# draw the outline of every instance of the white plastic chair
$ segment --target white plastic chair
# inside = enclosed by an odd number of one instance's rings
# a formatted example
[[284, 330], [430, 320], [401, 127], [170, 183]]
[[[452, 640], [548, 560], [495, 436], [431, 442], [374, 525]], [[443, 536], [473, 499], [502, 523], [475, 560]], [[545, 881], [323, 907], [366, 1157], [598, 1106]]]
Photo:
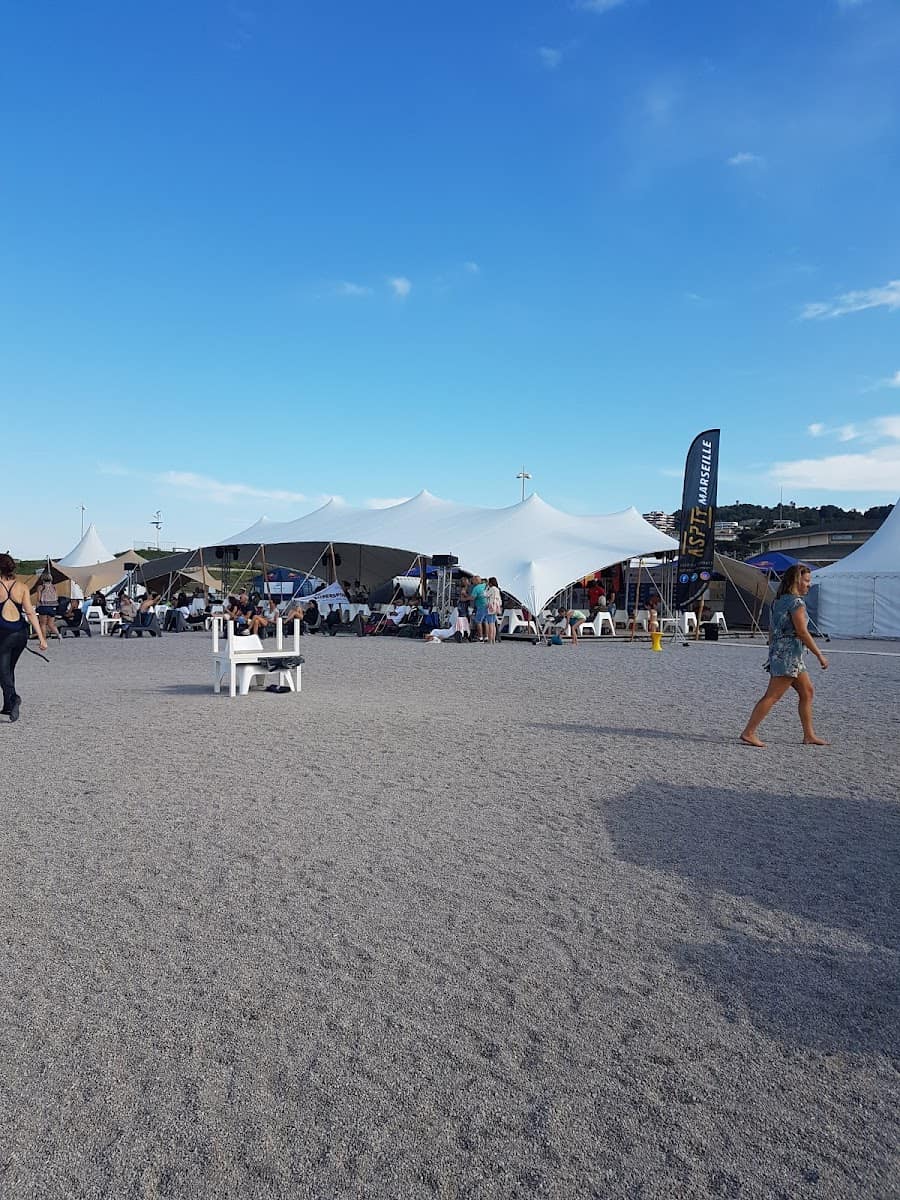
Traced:
[[498, 630], [500, 634], [512, 635], [520, 628], [527, 629], [536, 636], [537, 630], [534, 621], [526, 621], [522, 609], [505, 609], [501, 615]]
[[[213, 643], [213, 691], [220, 694], [222, 682], [228, 676], [230, 697], [234, 698], [237, 694], [247, 695], [254, 679], [262, 681], [271, 671], [267, 660], [300, 657], [300, 622], [296, 618], [293, 623], [293, 649], [284, 648], [283, 624], [280, 618], [276, 621], [276, 646], [274, 650], [265, 646], [257, 635], [235, 636], [233, 621], [228, 621], [224, 644], [222, 640], [222, 616], [215, 616], [212, 623]], [[296, 692], [301, 691], [301, 663], [278, 672], [279, 685]]]
[[726, 634], [729, 632], [723, 612], [719, 611], [712, 612], [712, 621], [723, 629]]
[[693, 612], [685, 611], [680, 614], [680, 632], [686, 636], [690, 633], [695, 633], [698, 627], [696, 615]]
[[600, 610], [592, 621], [585, 621], [578, 631], [579, 638], [586, 636], [599, 637], [604, 626], [608, 627], [611, 635], [615, 637], [615, 625], [611, 615], [608, 611]]
[[100, 637], [107, 634], [110, 626], [113, 622], [113, 619], [106, 615], [99, 606], [89, 605], [86, 612], [86, 619], [89, 623], [98, 625]]

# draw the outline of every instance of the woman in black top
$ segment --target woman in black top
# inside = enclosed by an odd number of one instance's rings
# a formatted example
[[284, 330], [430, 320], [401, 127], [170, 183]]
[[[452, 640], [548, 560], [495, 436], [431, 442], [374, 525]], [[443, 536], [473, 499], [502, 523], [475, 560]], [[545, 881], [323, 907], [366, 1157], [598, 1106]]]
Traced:
[[15, 690], [15, 667], [27, 643], [29, 622], [37, 637], [41, 651], [46, 651], [47, 647], [45, 636], [25, 585], [16, 578], [16, 563], [8, 554], [0, 554], [0, 686], [3, 698], [2, 714], [9, 716], [10, 722], [18, 721], [21, 698]]

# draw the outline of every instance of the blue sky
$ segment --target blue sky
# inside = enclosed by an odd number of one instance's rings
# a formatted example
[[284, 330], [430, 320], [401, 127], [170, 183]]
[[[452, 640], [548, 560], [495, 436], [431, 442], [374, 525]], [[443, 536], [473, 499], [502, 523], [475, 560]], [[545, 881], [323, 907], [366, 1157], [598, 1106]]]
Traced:
[[153, 511], [163, 510], [163, 545], [215, 541], [262, 515], [299, 516], [334, 493], [357, 505], [410, 496], [423, 487], [451, 499], [497, 506], [517, 500], [523, 463], [546, 501], [577, 513], [677, 507], [684, 453], [697, 430], [722, 426], [720, 501], [831, 503], [864, 507], [896, 499], [900, 486], [900, 7], [895, 0], [457, 0], [452, 6], [401, 0], [314, 3], [289, 0], [17, 3], [1, 2], [0, 395], [6, 433], [6, 513], [16, 513], [0, 541], [20, 554], [64, 553], [79, 537], [82, 503], [112, 550], [150, 540]]

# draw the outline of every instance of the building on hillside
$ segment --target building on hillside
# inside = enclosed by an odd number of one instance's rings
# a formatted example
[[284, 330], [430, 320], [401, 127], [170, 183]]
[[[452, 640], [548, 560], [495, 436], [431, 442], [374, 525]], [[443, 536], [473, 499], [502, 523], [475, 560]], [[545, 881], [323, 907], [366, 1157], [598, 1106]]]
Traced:
[[770, 529], [752, 543], [752, 554], [779, 552], [817, 567], [825, 566], [847, 556], [868, 540], [879, 527], [881, 521], [868, 521], [855, 525], [849, 525], [841, 522], [816, 526], [797, 526], [786, 529]]
[[736, 521], [716, 521], [714, 527], [716, 543], [732, 542], [736, 541], [741, 527], [740, 523]]
[[643, 514], [643, 519], [668, 536], [677, 538], [678, 534], [677, 515], [668, 513], [661, 511], [653, 511], [648, 513]]

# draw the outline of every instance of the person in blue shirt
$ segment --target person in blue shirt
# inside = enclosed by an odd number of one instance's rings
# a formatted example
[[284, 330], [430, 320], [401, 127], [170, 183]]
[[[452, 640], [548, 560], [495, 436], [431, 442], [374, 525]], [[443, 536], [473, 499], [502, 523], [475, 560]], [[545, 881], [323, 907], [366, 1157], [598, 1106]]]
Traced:
[[487, 586], [478, 575], [473, 575], [470, 596], [474, 609], [474, 616], [475, 636], [479, 642], [487, 642], [487, 617], [488, 613], [486, 596]]
[[828, 745], [814, 731], [812, 713], [814, 689], [803, 660], [803, 649], [807, 649], [817, 658], [823, 670], [828, 667], [828, 662], [809, 633], [805, 600], [811, 585], [810, 568], [796, 563], [785, 572], [772, 609], [770, 621], [769, 657], [765, 667], [771, 677], [766, 693], [756, 704], [739, 739], [745, 744], [761, 748], [765, 745], [758, 736], [758, 727], [778, 701], [792, 688], [799, 694], [798, 709], [803, 732], [803, 743], [810, 745]]

